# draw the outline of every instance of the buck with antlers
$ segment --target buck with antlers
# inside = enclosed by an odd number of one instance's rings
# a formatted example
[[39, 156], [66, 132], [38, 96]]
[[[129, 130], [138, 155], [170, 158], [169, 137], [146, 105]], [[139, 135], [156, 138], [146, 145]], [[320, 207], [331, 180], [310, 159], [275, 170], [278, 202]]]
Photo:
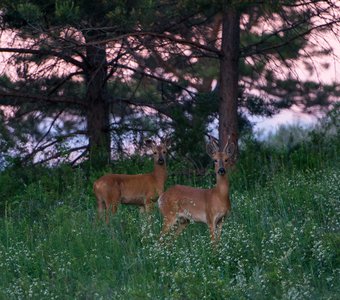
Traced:
[[206, 148], [208, 154], [215, 161], [216, 185], [213, 189], [203, 189], [180, 185], [176, 185], [170, 188], [158, 198], [158, 202], [159, 208], [163, 217], [163, 224], [162, 235], [168, 232], [178, 223], [177, 235], [191, 221], [206, 223], [209, 227], [212, 242], [218, 241], [220, 237], [224, 218], [230, 211], [231, 207], [229, 195], [229, 183], [226, 173], [226, 169], [229, 164], [229, 162], [235, 151], [235, 143], [231, 142], [230, 137], [222, 152], [219, 151], [217, 143], [210, 136], [210, 140]]
[[97, 200], [98, 210], [98, 216], [100, 219], [104, 211], [106, 211], [106, 222], [109, 223], [109, 211], [110, 209], [113, 215], [117, 210], [119, 203], [126, 204], [131, 204], [141, 206], [147, 213], [153, 208], [153, 200], [162, 194], [164, 190], [164, 185], [167, 177], [166, 160], [167, 145], [168, 141], [165, 141], [158, 144], [151, 140], [147, 140], [145, 144], [153, 150], [154, 169], [151, 173], [131, 175], [121, 174], [108, 174], [103, 176], [94, 182], [94, 192]]

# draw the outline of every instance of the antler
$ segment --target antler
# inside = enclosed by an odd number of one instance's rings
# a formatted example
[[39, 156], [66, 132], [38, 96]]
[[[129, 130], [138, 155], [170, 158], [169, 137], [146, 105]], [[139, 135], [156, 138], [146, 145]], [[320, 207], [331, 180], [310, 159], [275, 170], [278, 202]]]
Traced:
[[233, 155], [234, 156], [236, 148], [235, 139], [235, 137], [231, 135], [228, 135], [228, 138], [226, 144], [223, 149], [223, 153], [224, 151], [228, 156], [230, 159]]
[[208, 155], [209, 155], [211, 158], [214, 153], [218, 152], [218, 145], [217, 140], [213, 137], [209, 135], [209, 142], [206, 146], [206, 150]]

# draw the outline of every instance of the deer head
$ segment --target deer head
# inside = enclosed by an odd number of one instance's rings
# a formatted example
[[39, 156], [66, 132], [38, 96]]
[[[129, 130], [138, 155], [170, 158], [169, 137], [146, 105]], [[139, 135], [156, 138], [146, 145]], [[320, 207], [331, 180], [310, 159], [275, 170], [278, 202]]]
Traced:
[[152, 150], [154, 163], [160, 165], [164, 165], [166, 162], [166, 157], [168, 144], [168, 140], [162, 141], [162, 142], [158, 144], [153, 140], [149, 139], [145, 141], [146, 146]]
[[231, 141], [230, 137], [229, 137], [227, 142], [222, 151], [219, 151], [218, 143], [217, 140], [210, 136], [209, 137], [209, 142], [206, 147], [207, 154], [212, 158], [215, 164], [215, 170], [216, 174], [218, 174], [222, 176], [226, 174], [226, 168], [230, 165], [229, 160], [233, 157], [236, 148], [234, 142]]

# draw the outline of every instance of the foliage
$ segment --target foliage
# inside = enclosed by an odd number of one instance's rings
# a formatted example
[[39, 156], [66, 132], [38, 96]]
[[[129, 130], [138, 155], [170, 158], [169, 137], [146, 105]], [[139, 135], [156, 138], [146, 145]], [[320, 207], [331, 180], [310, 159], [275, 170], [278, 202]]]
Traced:
[[[139, 141], [158, 132], [175, 132], [181, 154], [191, 154], [183, 141], [189, 135], [193, 143], [199, 143], [215, 121], [220, 100], [219, 95], [221, 44], [221, 28], [222, 12], [226, 1], [157, 1], [141, 0], [117, 1], [61, 0], [21, 0], [16, 2], [5, 0], [0, 3], [2, 36], [6, 37], [0, 50], [6, 57], [0, 78], [0, 103], [11, 109], [11, 114], [5, 121], [16, 140], [11, 149], [20, 154], [23, 161], [69, 160], [74, 165], [97, 152], [105, 158], [116, 157], [128, 149], [121, 146], [123, 140], [129, 139], [138, 148]], [[295, 76], [295, 67], [302, 59], [311, 76], [315, 70], [314, 58], [331, 55], [331, 48], [315, 47], [318, 32], [336, 32], [339, 18], [335, 12], [338, 5], [335, 1], [325, 1], [314, 0], [307, 3], [300, 1], [279, 1], [267, 3], [228, 1], [228, 8], [238, 10], [241, 16], [241, 41], [239, 57], [240, 90], [238, 100], [240, 123], [240, 131], [244, 128], [249, 128], [248, 114], [271, 115], [294, 104], [298, 105], [310, 112], [323, 108], [328, 109], [331, 100], [339, 95], [336, 84], [323, 85], [310, 81], [304, 82]], [[194, 157], [201, 159], [200, 153], [194, 153]]]
[[[7, 169], [0, 174], [1, 195], [0, 244], [0, 298], [72, 299], [76, 298], [165, 299], [336, 299], [340, 291], [340, 248], [339, 157], [340, 144], [337, 136], [324, 134], [314, 130], [311, 135], [317, 137], [297, 144], [293, 149], [283, 148], [274, 148], [251, 139], [241, 147], [241, 157], [235, 170], [230, 173], [232, 207], [232, 214], [225, 222], [220, 243], [216, 249], [211, 246], [208, 230], [204, 224], [192, 224], [175, 240], [169, 237], [169, 243], [159, 243], [159, 234], [162, 222], [157, 208], [148, 218], [135, 207], [121, 206], [108, 226], [96, 220], [95, 202], [92, 190], [92, 182], [109, 169], [96, 172], [81, 168], [73, 169], [68, 166], [47, 169], [42, 167]], [[210, 171], [203, 176], [178, 176], [178, 164], [170, 159], [170, 176], [168, 184], [181, 183], [204, 187], [214, 185], [214, 176]], [[113, 171], [131, 173], [147, 172], [152, 167], [151, 162], [144, 158], [134, 157], [130, 160], [119, 160], [112, 167]]]

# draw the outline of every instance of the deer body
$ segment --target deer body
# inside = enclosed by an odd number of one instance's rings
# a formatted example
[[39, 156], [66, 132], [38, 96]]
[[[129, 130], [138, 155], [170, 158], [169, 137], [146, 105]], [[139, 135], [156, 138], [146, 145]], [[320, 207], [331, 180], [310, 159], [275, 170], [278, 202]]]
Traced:
[[222, 186], [217, 186], [212, 189], [201, 189], [180, 185], [176, 185], [167, 190], [167, 192], [160, 197], [159, 202], [160, 209], [167, 209], [176, 208], [176, 212], [179, 217], [188, 217], [194, 221], [208, 224], [208, 220], [210, 220], [214, 223], [227, 213], [230, 209], [230, 202], [228, 194], [228, 186], [222, 183]]
[[98, 210], [98, 217], [100, 218], [103, 212], [106, 211], [106, 222], [110, 221], [108, 215], [110, 208], [113, 214], [116, 212], [119, 204], [131, 204], [143, 207], [147, 212], [150, 211], [153, 205], [153, 200], [163, 193], [164, 189], [164, 186], [167, 176], [165, 157], [166, 152], [164, 144], [158, 145], [153, 144], [154, 162], [154, 168], [153, 172], [145, 174], [128, 175], [126, 174], [108, 174], [103, 176], [94, 182], [93, 188], [97, 200]]
[[[176, 185], [170, 188], [158, 198], [158, 202], [159, 208], [163, 216], [163, 225], [162, 234], [167, 233], [179, 221], [178, 231], [182, 230], [190, 221], [206, 223], [209, 228], [212, 241], [215, 241], [217, 232], [217, 239], [219, 239], [221, 234], [223, 220], [225, 216], [229, 214], [231, 207], [229, 195], [229, 184], [226, 173], [226, 167], [230, 154], [226, 152], [230, 150], [227, 144], [222, 152], [218, 152], [212, 140], [209, 147], [210, 151], [209, 154], [215, 160], [216, 182], [216, 186], [211, 189], [203, 189], [180, 185]], [[216, 232], [218, 226], [219, 231]]]

